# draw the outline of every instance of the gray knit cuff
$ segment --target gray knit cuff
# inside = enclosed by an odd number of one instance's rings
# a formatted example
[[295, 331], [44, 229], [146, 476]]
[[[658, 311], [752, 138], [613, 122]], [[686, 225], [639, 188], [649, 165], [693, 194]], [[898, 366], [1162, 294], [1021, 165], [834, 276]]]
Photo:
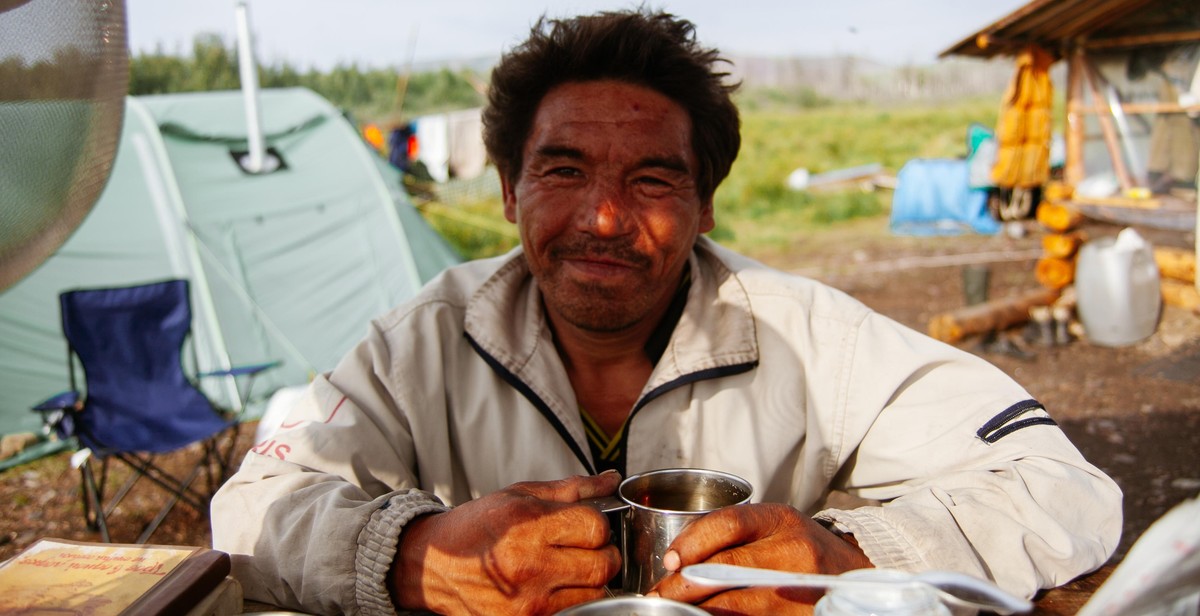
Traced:
[[866, 507], [852, 510], [829, 509], [818, 512], [813, 518], [826, 521], [834, 528], [843, 533], [853, 534], [857, 544], [875, 567], [908, 571], [919, 571], [927, 567], [917, 555], [918, 551], [889, 525], [875, 514], [880, 508]]
[[405, 525], [418, 516], [431, 513], [439, 513], [449, 510], [436, 496], [419, 490], [411, 490], [379, 498], [379, 508], [370, 517], [358, 538], [355, 560], [355, 599], [359, 613], [366, 615], [380, 615], [393, 616], [397, 613], [388, 589], [387, 577], [395, 558], [400, 534]]

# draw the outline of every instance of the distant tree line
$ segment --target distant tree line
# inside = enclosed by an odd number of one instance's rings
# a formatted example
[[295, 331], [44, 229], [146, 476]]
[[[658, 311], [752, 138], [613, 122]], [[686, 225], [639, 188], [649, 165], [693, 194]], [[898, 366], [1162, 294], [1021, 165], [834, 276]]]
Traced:
[[51, 58], [29, 63], [19, 56], [11, 56], [0, 60], [0, 101], [14, 101], [48, 99], [86, 99], [94, 94], [95, 74], [102, 69], [102, 59], [92, 54], [88, 54], [71, 45], [56, 50]]
[[983, 96], [1001, 96], [1014, 70], [1011, 60], [986, 61], [956, 58], [942, 60], [930, 65], [911, 65], [893, 66], [852, 56], [782, 58], [744, 57], [733, 58], [733, 75], [747, 86], [743, 101], [760, 107], [797, 106], [809, 108], [841, 101], [852, 101], [878, 103], [951, 101]]
[[[891, 101], [949, 100], [1002, 92], [1013, 70], [1009, 62], [945, 61], [932, 66], [891, 67], [852, 57], [822, 58], [745, 58], [734, 59], [734, 77], [744, 83], [738, 102], [747, 108], [812, 108], [849, 100], [882, 102]], [[302, 72], [287, 62], [258, 65], [259, 84], [266, 88], [303, 86], [312, 89], [360, 121], [391, 125], [418, 115], [482, 106], [487, 77], [471, 69], [443, 69], [413, 73], [395, 68], [362, 68], [354, 64], [323, 71], [312, 69]], [[157, 50], [131, 56], [129, 92], [134, 95], [236, 89], [240, 87], [236, 48], [214, 33], [194, 38], [190, 58]], [[56, 51], [53, 59], [27, 64], [19, 56], [0, 60], [0, 83], [22, 85], [0, 92], [0, 100], [36, 99], [57, 96], [87, 98], [92, 81], [84, 78], [96, 70], [99, 59], [69, 47]]]
[[[258, 78], [262, 88], [306, 87], [320, 94], [359, 120], [391, 123], [417, 115], [482, 106], [485, 78], [468, 69], [453, 71], [446, 69], [409, 75], [397, 69], [361, 68], [354, 64], [347, 66], [339, 65], [326, 72], [310, 69], [303, 73], [287, 62], [258, 66]], [[152, 53], [139, 53], [131, 57], [129, 92], [134, 95], [236, 89], [240, 87], [237, 48], [228, 45], [217, 35], [200, 35], [193, 42], [191, 58], [171, 55], [158, 50]]]

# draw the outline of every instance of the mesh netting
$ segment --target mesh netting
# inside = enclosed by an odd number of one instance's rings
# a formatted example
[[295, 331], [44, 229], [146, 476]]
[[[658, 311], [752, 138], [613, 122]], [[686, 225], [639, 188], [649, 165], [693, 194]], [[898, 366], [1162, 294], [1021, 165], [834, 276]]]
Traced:
[[128, 81], [128, 57], [124, 0], [0, 0], [0, 135], [4, 135], [0, 153], [0, 291], [34, 269], [61, 245], [89, 212], [106, 183], [117, 148]]

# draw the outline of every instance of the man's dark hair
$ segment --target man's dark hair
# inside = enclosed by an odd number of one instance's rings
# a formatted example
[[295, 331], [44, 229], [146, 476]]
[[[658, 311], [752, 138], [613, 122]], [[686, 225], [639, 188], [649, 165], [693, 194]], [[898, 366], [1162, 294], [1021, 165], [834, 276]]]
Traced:
[[714, 70], [717, 62], [725, 62], [715, 49], [703, 49], [696, 41], [693, 23], [662, 12], [641, 10], [603, 13], [566, 19], [539, 18], [526, 41], [504, 55], [492, 73], [487, 106], [483, 113], [484, 140], [489, 156], [509, 181], [515, 182], [521, 169], [523, 148], [531, 130], [533, 119], [542, 98], [554, 87], [564, 83], [612, 79], [647, 87], [678, 103], [688, 112], [692, 126], [692, 146], [699, 164], [696, 180], [700, 198], [708, 199], [728, 173], [740, 147], [739, 116], [730, 96], [738, 85], [724, 83], [728, 74]]

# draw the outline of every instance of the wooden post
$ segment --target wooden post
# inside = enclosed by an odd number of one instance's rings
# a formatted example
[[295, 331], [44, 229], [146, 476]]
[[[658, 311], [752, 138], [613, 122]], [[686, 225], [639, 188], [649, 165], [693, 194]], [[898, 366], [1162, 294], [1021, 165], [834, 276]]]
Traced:
[[1085, 177], [1085, 170], [1083, 158], [1083, 148], [1085, 133], [1085, 119], [1082, 110], [1083, 46], [1078, 45], [1068, 53], [1068, 85], [1066, 95], [1066, 158], [1064, 172], [1064, 180], [1070, 186], [1077, 186]]
[[1092, 97], [1097, 118], [1100, 123], [1105, 143], [1116, 175], [1122, 191], [1127, 191], [1135, 185], [1126, 166], [1118, 139], [1119, 139], [1110, 114], [1104, 107], [1103, 95], [1100, 89], [1100, 77], [1086, 57], [1082, 57], [1081, 61]]

